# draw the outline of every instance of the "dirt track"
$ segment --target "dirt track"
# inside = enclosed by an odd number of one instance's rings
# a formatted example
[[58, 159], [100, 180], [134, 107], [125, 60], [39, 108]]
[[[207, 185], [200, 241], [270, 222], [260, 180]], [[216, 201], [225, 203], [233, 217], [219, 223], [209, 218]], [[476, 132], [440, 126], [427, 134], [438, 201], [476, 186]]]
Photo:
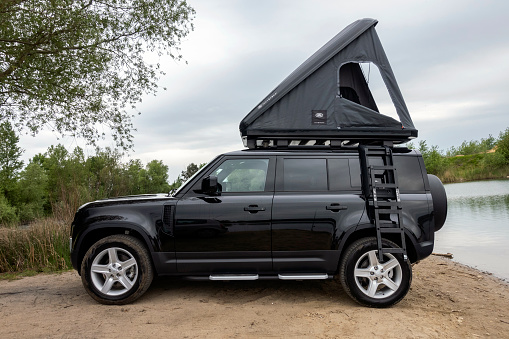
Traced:
[[192, 282], [161, 278], [155, 281], [145, 296], [133, 304], [125, 306], [106, 306], [95, 303], [83, 289], [79, 276], [74, 272], [52, 275], [40, 275], [13, 281], [0, 281], [0, 338], [41, 337], [81, 338], [162, 337], [180, 338], [193, 337], [295, 337], [346, 338], [369, 337], [412, 338], [477, 338], [482, 337], [509, 338], [509, 285], [490, 276], [442, 258], [432, 257], [415, 266], [412, 288], [406, 298], [393, 308], [383, 310], [361, 307], [351, 301], [336, 281], [296, 282], [272, 281], [244, 282]]

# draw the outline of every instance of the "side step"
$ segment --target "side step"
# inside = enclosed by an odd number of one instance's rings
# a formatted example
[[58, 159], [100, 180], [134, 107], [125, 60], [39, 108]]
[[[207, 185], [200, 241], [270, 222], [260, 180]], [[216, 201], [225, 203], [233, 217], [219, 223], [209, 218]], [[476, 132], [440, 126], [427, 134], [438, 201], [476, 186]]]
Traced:
[[246, 280], [244, 281], [258, 280], [259, 278], [258, 274], [252, 274], [254, 275], [248, 274], [229, 275], [223, 274], [225, 275], [219, 274], [217, 275], [211, 275], [209, 276], [209, 280], [216, 281], [226, 280], [230, 281], [235, 280]]
[[[274, 276], [261, 276], [261, 277], [257, 274], [240, 274], [236, 275], [228, 274], [215, 274], [209, 276], [209, 280], [214, 281], [249, 281], [263, 279], [273, 279], [277, 277]], [[316, 274], [311, 274], [304, 273], [300, 274], [278, 274], [277, 279], [284, 280], [323, 280], [331, 277], [327, 274], [320, 273]]]
[[278, 278], [281, 280], [322, 280], [327, 279], [329, 278], [328, 274], [278, 274]]

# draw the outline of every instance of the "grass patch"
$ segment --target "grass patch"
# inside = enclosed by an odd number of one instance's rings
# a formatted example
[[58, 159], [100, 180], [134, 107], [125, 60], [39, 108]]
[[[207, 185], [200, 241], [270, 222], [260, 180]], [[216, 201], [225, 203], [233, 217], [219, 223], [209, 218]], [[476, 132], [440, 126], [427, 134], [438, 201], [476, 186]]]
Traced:
[[16, 272], [0, 273], [0, 280], [9, 280], [9, 281], [13, 280], [17, 280], [26, 277], [34, 276], [40, 273], [34, 270], [27, 270], [20, 272]]
[[45, 218], [32, 223], [26, 227], [0, 227], [0, 273], [6, 273], [18, 275], [22, 272], [29, 275], [33, 272], [51, 272], [71, 269], [71, 265], [69, 253], [69, 223], [52, 218]]

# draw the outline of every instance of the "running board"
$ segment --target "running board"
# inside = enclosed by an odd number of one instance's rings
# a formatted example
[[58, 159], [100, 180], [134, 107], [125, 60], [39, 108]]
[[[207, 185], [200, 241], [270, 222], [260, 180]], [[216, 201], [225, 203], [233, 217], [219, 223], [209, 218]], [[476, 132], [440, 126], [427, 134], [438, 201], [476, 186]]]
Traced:
[[226, 280], [230, 281], [235, 280], [247, 280], [245, 281], [258, 280], [259, 278], [260, 277], [256, 274], [251, 275], [251, 274], [228, 275], [224, 275], [220, 274], [218, 275], [211, 275], [209, 276], [209, 280], [216, 281]]
[[322, 280], [327, 279], [329, 278], [328, 274], [278, 274], [278, 278], [281, 280]]
[[[277, 277], [274, 276], [261, 276], [261, 277], [257, 274], [240, 274], [236, 275], [228, 274], [217, 274], [209, 276], [209, 280], [214, 281], [251, 281], [261, 279], [273, 279]], [[329, 275], [320, 273], [321, 274], [278, 274], [277, 279], [284, 280], [322, 280], [329, 279]]]

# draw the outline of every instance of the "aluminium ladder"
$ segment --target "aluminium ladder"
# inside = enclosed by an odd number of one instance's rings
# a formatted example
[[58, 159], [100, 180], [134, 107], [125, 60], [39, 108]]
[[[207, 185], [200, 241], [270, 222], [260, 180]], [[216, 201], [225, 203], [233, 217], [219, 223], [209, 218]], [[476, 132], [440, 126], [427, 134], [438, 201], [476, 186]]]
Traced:
[[[366, 199], [368, 214], [371, 222], [375, 224], [378, 250], [378, 258], [381, 263], [383, 260], [383, 254], [388, 253], [396, 254], [397, 253], [403, 254], [405, 260], [408, 260], [407, 255], [402, 216], [402, 206], [401, 202], [396, 168], [394, 166], [392, 151], [392, 145], [361, 145], [359, 147], [363, 193]], [[384, 234], [394, 234], [399, 235], [401, 247], [383, 247], [382, 240]]]

